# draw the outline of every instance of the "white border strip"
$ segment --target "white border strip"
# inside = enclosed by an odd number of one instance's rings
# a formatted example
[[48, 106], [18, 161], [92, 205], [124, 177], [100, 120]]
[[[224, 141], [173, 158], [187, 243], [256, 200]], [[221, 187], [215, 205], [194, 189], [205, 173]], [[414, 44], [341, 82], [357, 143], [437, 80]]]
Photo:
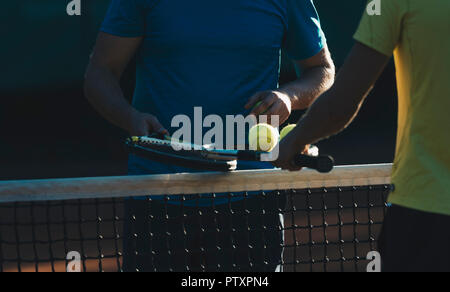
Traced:
[[334, 169], [330, 174], [321, 174], [313, 170], [307, 169], [300, 172], [291, 172], [276, 170], [263, 170], [241, 171], [226, 173], [199, 173], [155, 175], [87, 178], [35, 180], [9, 181], [0, 182], [0, 203], [14, 202], [46, 201], [80, 199], [107, 198], [113, 198], [135, 196], [191, 194], [220, 193], [250, 191], [298, 189], [328, 187], [341, 187], [390, 184], [392, 164], [377, 164], [373, 165], [340, 166]]

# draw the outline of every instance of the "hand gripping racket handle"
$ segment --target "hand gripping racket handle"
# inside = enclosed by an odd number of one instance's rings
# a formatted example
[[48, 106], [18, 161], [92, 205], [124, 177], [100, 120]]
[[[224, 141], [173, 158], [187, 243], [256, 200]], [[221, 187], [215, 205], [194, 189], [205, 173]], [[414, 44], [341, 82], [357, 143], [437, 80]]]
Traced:
[[326, 173], [331, 172], [332, 169], [333, 171], [334, 165], [334, 159], [330, 156], [326, 156], [324, 155], [320, 156], [298, 155], [293, 162], [296, 166], [301, 167], [305, 167], [309, 168], [314, 169], [321, 173]]

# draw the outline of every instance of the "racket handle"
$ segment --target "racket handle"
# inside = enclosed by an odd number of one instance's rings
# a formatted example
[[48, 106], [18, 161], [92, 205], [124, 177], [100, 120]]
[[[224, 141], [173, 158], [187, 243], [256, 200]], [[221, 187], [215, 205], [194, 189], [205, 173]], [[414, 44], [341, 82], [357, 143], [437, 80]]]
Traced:
[[321, 173], [327, 173], [332, 171], [334, 167], [334, 159], [330, 156], [325, 156], [325, 155], [314, 157], [315, 156], [302, 155], [298, 155], [294, 161], [294, 163], [296, 166], [309, 168], [314, 169]]

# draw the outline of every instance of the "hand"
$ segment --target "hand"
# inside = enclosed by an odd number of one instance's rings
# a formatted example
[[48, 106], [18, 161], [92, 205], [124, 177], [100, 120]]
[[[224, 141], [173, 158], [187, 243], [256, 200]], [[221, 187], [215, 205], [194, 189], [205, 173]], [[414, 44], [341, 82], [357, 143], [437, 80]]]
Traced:
[[271, 163], [276, 167], [291, 171], [299, 171], [303, 168], [295, 165], [293, 162], [296, 156], [300, 154], [307, 154], [309, 149], [309, 145], [304, 146], [298, 146], [295, 140], [295, 136], [292, 132], [282, 139], [279, 145], [279, 155], [277, 160]]
[[146, 113], [136, 112], [131, 115], [130, 124], [128, 131], [129, 131], [130, 135], [135, 136], [149, 136], [154, 133], [162, 134], [165, 135], [169, 135], [169, 133], [161, 124], [155, 116]]
[[245, 106], [246, 109], [250, 109], [253, 107], [251, 114], [257, 117], [261, 115], [266, 115], [268, 119], [267, 123], [271, 124], [271, 116], [279, 116], [279, 125], [276, 125], [277, 127], [282, 124], [290, 117], [292, 110], [292, 103], [290, 98], [287, 94], [277, 91], [264, 91], [254, 95], [254, 96], [250, 98], [248, 102]]

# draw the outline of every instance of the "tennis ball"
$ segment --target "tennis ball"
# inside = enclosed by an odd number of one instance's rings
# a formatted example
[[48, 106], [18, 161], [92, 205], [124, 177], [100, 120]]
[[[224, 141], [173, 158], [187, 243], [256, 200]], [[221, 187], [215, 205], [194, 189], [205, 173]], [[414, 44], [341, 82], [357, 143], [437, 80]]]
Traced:
[[296, 124], [291, 124], [287, 126], [283, 128], [283, 129], [280, 134], [280, 140], [281, 140], [287, 136], [296, 126]]
[[249, 144], [250, 150], [269, 152], [273, 150], [277, 144], [279, 139], [279, 134], [278, 130], [274, 127], [268, 124], [257, 124], [250, 129], [249, 136]]

